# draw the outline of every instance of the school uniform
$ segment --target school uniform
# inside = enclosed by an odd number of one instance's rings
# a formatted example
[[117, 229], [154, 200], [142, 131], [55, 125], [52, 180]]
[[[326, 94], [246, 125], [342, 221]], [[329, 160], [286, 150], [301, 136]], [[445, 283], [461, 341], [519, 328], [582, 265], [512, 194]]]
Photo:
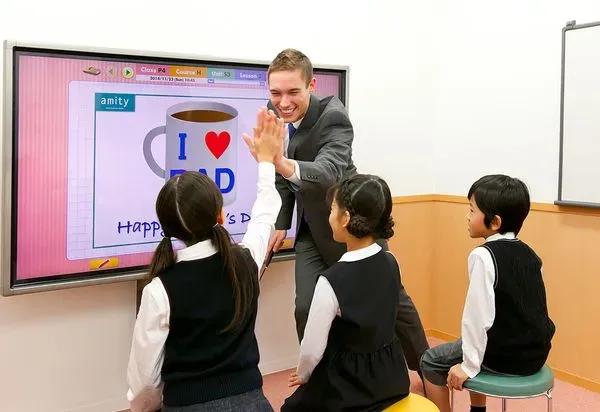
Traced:
[[[140, 308], [135, 326], [127, 374], [129, 389], [127, 395], [132, 412], [156, 410], [160, 407], [161, 394], [164, 411], [198, 411], [221, 410], [272, 411], [262, 392], [262, 378], [258, 368], [259, 352], [254, 332], [257, 310], [257, 295], [253, 301], [251, 313], [237, 330], [222, 332], [234, 315], [233, 287], [224, 267], [223, 259], [210, 239], [177, 251], [175, 264], [153, 279], [143, 290]], [[256, 277], [266, 254], [267, 247], [281, 203], [274, 185], [275, 175], [274, 165], [262, 162], [258, 166], [258, 192], [246, 233], [239, 247], [234, 248], [234, 257], [238, 263], [238, 269], [247, 271]]]
[[431, 382], [441, 386], [446, 384], [448, 370], [458, 363], [470, 379], [483, 370], [493, 373], [524, 376], [536, 373], [544, 364], [548, 356], [555, 327], [548, 315], [545, 289], [541, 272], [542, 261], [528, 245], [516, 238], [513, 232], [502, 234], [495, 234], [487, 238], [485, 243], [472, 251], [468, 258], [469, 286], [463, 312], [461, 338], [454, 342], [443, 344], [428, 350], [422, 355], [421, 366], [424, 376]]
[[376, 244], [362, 249], [348, 252], [318, 279], [301, 348], [297, 373], [304, 382], [284, 403], [281, 411], [379, 411], [408, 395], [410, 383], [405, 358], [399, 341], [395, 333], [396, 313], [399, 301], [400, 273], [395, 258]]

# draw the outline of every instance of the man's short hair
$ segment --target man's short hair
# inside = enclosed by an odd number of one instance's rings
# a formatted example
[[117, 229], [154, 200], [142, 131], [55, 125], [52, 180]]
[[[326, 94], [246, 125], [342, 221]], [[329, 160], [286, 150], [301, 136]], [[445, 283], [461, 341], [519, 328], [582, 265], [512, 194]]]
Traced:
[[307, 85], [309, 84], [313, 77], [313, 67], [311, 62], [307, 56], [301, 52], [295, 49], [288, 48], [280, 52], [274, 59], [269, 66], [267, 75], [269, 77], [271, 73], [281, 71], [293, 71], [299, 69]]

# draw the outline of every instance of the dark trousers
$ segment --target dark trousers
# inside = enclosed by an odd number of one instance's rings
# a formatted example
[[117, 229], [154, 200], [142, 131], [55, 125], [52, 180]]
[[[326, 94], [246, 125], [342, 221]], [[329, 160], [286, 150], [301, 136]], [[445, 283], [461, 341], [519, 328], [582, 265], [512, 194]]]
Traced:
[[[295, 275], [296, 292], [295, 303], [295, 314], [296, 326], [299, 342], [302, 340], [314, 291], [318, 278], [328, 267], [319, 253], [307, 227], [303, 225], [298, 232], [295, 248], [296, 252]], [[395, 327], [396, 334], [400, 341], [409, 369], [420, 372], [420, 359], [424, 351], [429, 348], [422, 323], [412, 300], [401, 282], [399, 294], [399, 302]], [[382, 240], [377, 242], [386, 250], [388, 250], [387, 242]]]
[[318, 278], [328, 267], [324, 261], [316, 247], [309, 230], [304, 224], [298, 232], [295, 247], [296, 256], [295, 267], [295, 286], [296, 290], [295, 303], [295, 313], [296, 326], [299, 342], [302, 341], [310, 307]]

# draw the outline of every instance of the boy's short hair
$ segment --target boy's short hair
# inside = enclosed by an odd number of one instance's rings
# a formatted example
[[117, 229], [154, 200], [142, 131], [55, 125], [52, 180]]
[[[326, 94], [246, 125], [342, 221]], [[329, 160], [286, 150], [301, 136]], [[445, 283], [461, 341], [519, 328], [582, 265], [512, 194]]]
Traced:
[[268, 69], [267, 75], [268, 79], [271, 73], [279, 71], [293, 71], [299, 69], [307, 85], [309, 84], [313, 77], [313, 67], [311, 62], [305, 54], [295, 49], [288, 48], [280, 52], [271, 63]]
[[497, 174], [483, 176], [472, 185], [468, 193], [468, 200], [474, 195], [474, 201], [485, 216], [484, 221], [486, 227], [489, 227], [495, 215], [501, 216], [501, 225], [499, 229], [499, 233], [513, 232], [518, 235], [523, 223], [529, 212], [530, 206], [530, 197], [526, 184], [519, 179], [504, 175]]

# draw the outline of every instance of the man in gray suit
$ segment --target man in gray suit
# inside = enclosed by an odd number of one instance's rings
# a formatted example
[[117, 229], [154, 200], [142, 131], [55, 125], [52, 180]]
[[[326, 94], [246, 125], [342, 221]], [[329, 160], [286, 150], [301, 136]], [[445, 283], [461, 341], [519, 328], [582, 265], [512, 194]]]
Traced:
[[[289, 125], [283, 155], [275, 160], [277, 188], [282, 200], [282, 206], [275, 226], [276, 231], [270, 242], [269, 250], [279, 250], [291, 225], [294, 203], [297, 207], [295, 282], [296, 288], [295, 315], [298, 338], [302, 340], [310, 306], [318, 277], [346, 252], [345, 246], [334, 241], [328, 219], [331, 207], [326, 199], [328, 189], [344, 178], [358, 173], [352, 161], [353, 129], [346, 110], [341, 101], [333, 96], [322, 98], [314, 97], [315, 82], [311, 61], [302, 53], [293, 49], [286, 49], [279, 53], [269, 67], [268, 78], [271, 97], [269, 106]], [[402, 343], [409, 366], [416, 371], [421, 353], [428, 347], [419, 317], [410, 299], [402, 287], [401, 305], [399, 309], [397, 332]]]

